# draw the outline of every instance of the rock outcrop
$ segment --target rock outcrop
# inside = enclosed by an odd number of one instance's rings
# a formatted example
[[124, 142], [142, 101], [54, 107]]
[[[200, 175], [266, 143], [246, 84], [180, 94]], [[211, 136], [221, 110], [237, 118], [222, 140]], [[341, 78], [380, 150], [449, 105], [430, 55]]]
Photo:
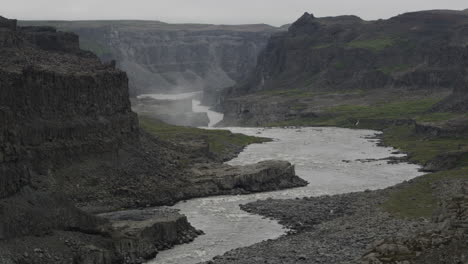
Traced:
[[304, 186], [309, 183], [296, 176], [294, 166], [288, 162], [284, 161], [279, 161], [271, 160], [260, 162], [256, 164], [241, 166], [215, 165], [200, 165], [193, 168], [194, 175], [191, 180], [192, 186], [199, 187], [203, 187], [206, 191], [218, 194], [241, 194], [265, 191], [270, 190], [276, 190]]
[[122, 254], [126, 254], [125, 258], [132, 259], [138, 259], [142, 262], [146, 259], [154, 258], [159, 250], [169, 249], [175, 245], [191, 242], [195, 238], [204, 233], [192, 227], [185, 216], [179, 214], [176, 210], [160, 208], [161, 209], [130, 210], [101, 214], [98, 216], [108, 219], [114, 229], [123, 235], [117, 246], [117, 250]]
[[326, 89], [371, 89], [389, 87], [406, 87], [416, 89], [447, 88], [459, 88], [464, 86], [463, 57], [467, 40], [463, 33], [468, 24], [468, 16], [462, 12], [445, 13], [433, 11], [404, 14], [387, 20], [367, 22], [353, 16], [348, 16], [325, 18], [316, 18], [310, 14], [306, 13], [290, 27], [289, 31], [272, 37], [260, 57], [254, 74], [247, 85], [237, 87], [233, 92], [242, 93], [278, 88], [289, 88], [319, 90]]
[[135, 95], [146, 93], [168, 92], [199, 91], [206, 89], [208, 94], [214, 91], [231, 86], [246, 77], [249, 72], [255, 67], [257, 56], [264, 47], [270, 35], [283, 29], [265, 25], [245, 25], [235, 26], [192, 24], [171, 24], [155, 21], [83, 21], [79, 22], [51, 21], [23, 21], [22, 25], [47, 25], [57, 27], [62, 30], [74, 32], [80, 36], [82, 48], [95, 52], [102, 60], [107, 61], [113, 59], [117, 61], [117, 66], [129, 74], [131, 92]]
[[[468, 25], [468, 15], [461, 11], [423, 11], [400, 15], [386, 20], [364, 21], [354, 16], [348, 16], [317, 18], [307, 13], [290, 26], [287, 32], [277, 34], [271, 37], [264, 51], [260, 54], [256, 68], [247, 80], [229, 89], [221, 96], [219, 109], [225, 112], [227, 119], [237, 120], [241, 123], [254, 124], [260, 119], [260, 124], [293, 118], [311, 117], [321, 113], [320, 108], [333, 106], [339, 104], [359, 104], [364, 105], [387, 99], [391, 94], [420, 93], [428, 94], [455, 91], [438, 109], [462, 112], [466, 110], [466, 86], [465, 74], [468, 40], [466, 36]], [[359, 100], [359, 97], [369, 97], [370, 93], [375, 96]], [[276, 112], [284, 113], [278, 116]]]

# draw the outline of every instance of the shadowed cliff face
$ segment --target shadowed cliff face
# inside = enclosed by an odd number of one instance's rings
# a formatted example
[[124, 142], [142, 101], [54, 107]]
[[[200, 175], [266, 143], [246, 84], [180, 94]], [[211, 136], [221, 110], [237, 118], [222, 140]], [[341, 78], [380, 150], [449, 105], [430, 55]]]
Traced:
[[242, 94], [261, 90], [294, 88], [311, 90], [330, 89], [365, 89], [401, 87], [416, 89], [456, 88], [463, 85], [463, 73], [462, 60], [468, 40], [468, 15], [464, 12], [450, 11], [428, 11], [401, 15], [387, 20], [365, 21], [353, 16], [318, 18], [306, 13], [290, 27], [289, 31], [271, 38], [265, 50], [261, 53], [255, 72], [246, 84], [237, 86], [233, 93]]
[[464, 113], [468, 112], [468, 47], [467, 47], [463, 56], [464, 65], [465, 69], [465, 84], [456, 87], [451, 95], [434, 107], [433, 111], [450, 111], [455, 112]]
[[135, 141], [138, 137], [137, 120], [136, 115], [131, 112], [128, 96], [127, 77], [124, 73], [108, 65], [101, 64], [97, 57], [87, 52], [81, 51], [78, 46], [78, 38], [75, 34], [57, 32], [51, 28], [18, 28], [9, 26], [0, 28], [0, 39], [4, 39], [0, 51], [2, 59], [0, 63], [0, 123], [2, 123], [0, 141], [0, 159], [1, 177], [0, 197], [4, 198], [14, 194], [27, 185], [43, 184], [51, 169], [58, 168], [73, 160], [116, 150], [125, 142]]
[[118, 67], [127, 72], [129, 76], [131, 92], [135, 95], [146, 93], [181, 92], [220, 89], [231, 86], [246, 77], [255, 66], [258, 54], [265, 46], [269, 36], [280, 29], [265, 25], [226, 26], [191, 24], [174, 25], [155, 21], [94, 21], [72, 22], [38, 22], [21, 22], [28, 25], [53, 25], [62, 30], [75, 32], [80, 36], [82, 48], [93, 51], [103, 60], [115, 59], [118, 63]]

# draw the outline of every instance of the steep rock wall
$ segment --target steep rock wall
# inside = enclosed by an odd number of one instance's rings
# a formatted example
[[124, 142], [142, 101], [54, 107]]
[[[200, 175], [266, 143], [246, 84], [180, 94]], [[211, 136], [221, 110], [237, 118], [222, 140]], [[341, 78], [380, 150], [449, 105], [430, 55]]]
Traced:
[[[243, 82], [226, 90], [220, 97], [220, 110], [224, 111], [227, 124], [241, 123], [255, 124], [257, 119], [266, 122], [274, 122], [284, 120], [289, 115], [300, 118], [320, 112], [317, 108], [334, 106], [338, 103], [367, 104], [388, 98], [393, 90], [395, 94], [414, 93], [442, 95], [454, 90], [453, 95], [436, 110], [464, 111], [466, 103], [466, 47], [468, 43], [468, 15], [462, 11], [439, 11], [435, 10], [403, 14], [387, 20], [364, 21], [354, 16], [348, 16], [317, 18], [310, 14], [306, 13], [290, 27], [287, 32], [277, 34], [271, 37], [264, 51], [260, 54], [256, 68], [250, 76]], [[362, 97], [374, 94], [371, 98], [353, 102], [353, 93], [360, 93]], [[320, 94], [335, 94], [334, 100], [329, 100], [324, 96], [319, 100]], [[277, 109], [281, 109], [282, 115], [276, 115]]]
[[258, 64], [248, 83], [237, 86], [234, 92], [240, 94], [262, 90], [282, 88], [293, 88], [317, 90], [322, 89], [369, 89], [389, 87], [406, 87], [414, 89], [424, 89], [449, 87], [456, 88], [463, 84], [463, 61], [464, 49], [468, 42], [466, 35], [468, 28], [468, 16], [463, 12], [446, 13], [431, 11], [404, 14], [390, 19], [368, 22], [352, 16], [325, 18], [318, 18], [306, 13], [290, 27], [289, 31], [271, 38], [266, 48], [260, 56]]
[[[37, 31], [19, 29], [9, 31], [22, 43], [14, 47], [3, 46], [1, 52], [5, 60], [1, 61], [0, 74], [1, 95], [0, 100], [0, 122], [8, 125], [0, 127], [0, 164], [1, 178], [0, 197], [5, 198], [17, 192], [24, 186], [33, 184], [38, 185], [45, 184], [49, 171], [60, 167], [68, 162], [89, 156], [118, 151], [124, 141], [128, 142], [138, 140], [137, 117], [131, 111], [128, 96], [127, 78], [125, 73], [100, 63], [97, 58], [88, 53], [84, 53], [78, 49], [78, 38], [67, 33], [60, 33], [47, 29], [44, 37]], [[65, 57], [54, 51], [69, 51]], [[8, 56], [18, 51], [22, 51], [22, 55]], [[47, 50], [42, 49], [43, 45], [48, 46]]]

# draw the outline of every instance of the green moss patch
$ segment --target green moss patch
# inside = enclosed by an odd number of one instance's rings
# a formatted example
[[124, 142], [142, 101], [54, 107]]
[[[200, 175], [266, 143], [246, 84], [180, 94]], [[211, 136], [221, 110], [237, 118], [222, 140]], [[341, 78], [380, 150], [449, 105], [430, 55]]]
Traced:
[[376, 129], [381, 129], [385, 128], [372, 121], [386, 119], [390, 120], [397, 119], [414, 119], [420, 121], [439, 121], [446, 120], [459, 116], [452, 113], [432, 113], [428, 111], [435, 104], [441, 99], [437, 98], [424, 98], [426, 99], [404, 101], [390, 102], [373, 105], [342, 105], [325, 109], [321, 116], [316, 118], [301, 118], [266, 124], [268, 126], [327, 126], [350, 127], [356, 127], [357, 120], [359, 123], [359, 128]]
[[410, 153], [410, 158], [411, 160], [420, 164], [424, 164], [433, 159], [438, 155], [444, 153], [463, 151], [468, 150], [468, 139], [464, 138], [446, 137], [428, 138], [424, 136], [416, 134], [413, 126], [395, 126], [387, 129], [385, 131], [383, 140], [386, 145], [390, 145], [406, 152]]
[[354, 40], [348, 43], [347, 45], [348, 47], [366, 49], [376, 51], [381, 51], [396, 44], [397, 42], [398, 41], [394, 38], [390, 37], [383, 37], [379, 38], [372, 39], [358, 40]]
[[385, 210], [397, 216], [408, 218], [431, 217], [438, 205], [438, 199], [434, 193], [434, 186], [443, 180], [458, 179], [468, 179], [468, 167], [461, 167], [452, 170], [429, 174], [418, 178], [412, 181], [412, 183], [405, 186], [391, 194], [390, 197], [382, 206]]

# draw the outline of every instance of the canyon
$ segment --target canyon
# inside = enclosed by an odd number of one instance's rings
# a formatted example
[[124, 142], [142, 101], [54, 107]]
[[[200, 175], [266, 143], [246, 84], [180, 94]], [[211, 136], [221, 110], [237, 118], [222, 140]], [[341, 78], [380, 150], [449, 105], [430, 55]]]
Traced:
[[[466, 263], [467, 228], [468, 102], [468, 11], [431, 10], [402, 14], [387, 20], [365, 21], [355, 16], [317, 18], [307, 12], [290, 26], [278, 28], [262, 25], [229, 26], [193, 24], [171, 24], [155, 21], [21, 21], [0, 18], [0, 240], [0, 263], [80, 263], [84, 264], [141, 263], [156, 258], [159, 252], [183, 243], [196, 242], [159, 255], [171, 264], [171, 252], [183, 252], [174, 258], [184, 263], [184, 254], [199, 254], [193, 262], [226, 263], [442, 263]], [[216, 125], [231, 131], [170, 125], [158, 120], [166, 118], [164, 111], [183, 109], [176, 121], [181, 125], [213, 125], [213, 113], [190, 98], [177, 101], [159, 99], [153, 94], [201, 91], [205, 94], [200, 100], [224, 114], [224, 119]], [[223, 233], [223, 219], [199, 227], [200, 223], [226, 209], [227, 217], [244, 219], [232, 225], [255, 221], [246, 239], [238, 230], [250, 230], [245, 226], [227, 231], [246, 240], [245, 248], [231, 240], [220, 248], [210, 245], [213, 230]], [[191, 251], [199, 243], [208, 247], [209, 257]], [[253, 229], [272, 231], [269, 236], [259, 235]], [[290, 229], [283, 237], [279, 223]]]
[[[186, 218], [176, 213], [136, 213], [132, 216], [101, 217], [99, 213], [172, 204], [181, 200], [201, 196], [264, 191], [304, 185], [304, 181], [297, 177], [292, 166], [288, 162], [274, 161], [245, 167], [224, 165], [214, 158], [204, 141], [198, 141], [199, 145], [179, 144], [164, 140], [141, 129], [137, 115], [131, 110], [127, 75], [115, 67], [114, 63], [103, 64], [95, 54], [79, 49], [79, 37], [73, 33], [59, 31], [51, 27], [19, 27], [16, 20], [2, 18], [0, 20], [0, 120], [2, 124], [0, 138], [0, 262], [5, 263], [140, 263], [155, 256], [158, 250], [191, 240], [202, 232], [191, 227]], [[139, 230], [121, 229], [119, 224], [124, 218]], [[171, 235], [167, 237], [157, 235], [164, 226]], [[230, 155], [235, 155], [243, 148], [240, 146], [228, 151]], [[154, 237], [148, 237], [145, 230], [153, 230]]]
[[[155, 93], [179, 93], [205, 90], [209, 93], [215, 93], [219, 90], [233, 85], [245, 78], [256, 65], [257, 57], [266, 44], [270, 35], [285, 30], [285, 28], [278, 28], [263, 24], [253, 25], [220, 25], [198, 24], [172, 24], [156, 21], [21, 21], [20, 25], [53, 26], [63, 31], [74, 32], [80, 36], [80, 46], [95, 53], [104, 61], [116, 60], [117, 66], [128, 74], [130, 82], [130, 90], [132, 95]], [[207, 101], [215, 98], [207, 96]]]

